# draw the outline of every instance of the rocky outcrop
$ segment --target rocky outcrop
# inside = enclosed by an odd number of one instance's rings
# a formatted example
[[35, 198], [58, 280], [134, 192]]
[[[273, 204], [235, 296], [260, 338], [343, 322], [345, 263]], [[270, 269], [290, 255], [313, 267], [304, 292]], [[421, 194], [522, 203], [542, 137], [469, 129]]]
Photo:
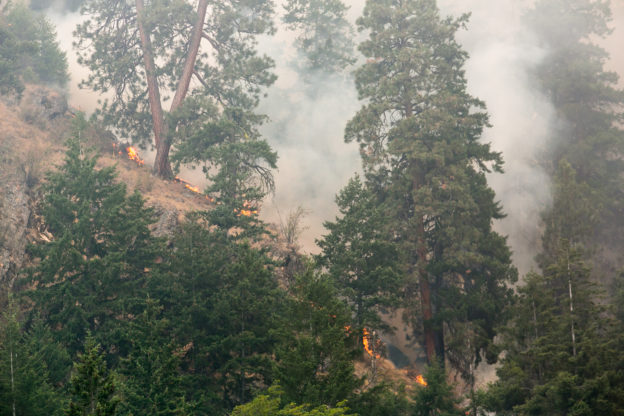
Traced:
[[154, 225], [152, 230], [152, 234], [157, 237], [165, 237], [169, 238], [173, 236], [178, 227], [179, 223], [178, 219], [179, 213], [176, 209], [171, 209], [165, 208], [159, 205], [154, 205], [154, 211], [158, 219]]
[[62, 94], [56, 91], [43, 87], [37, 87], [33, 89], [29, 89], [25, 92], [20, 104], [21, 115], [23, 119], [29, 123], [37, 125], [44, 125], [48, 122], [64, 116], [69, 109], [66, 97]]
[[12, 285], [23, 264], [27, 243], [27, 232], [31, 212], [26, 184], [22, 175], [14, 175], [0, 183], [0, 285]]

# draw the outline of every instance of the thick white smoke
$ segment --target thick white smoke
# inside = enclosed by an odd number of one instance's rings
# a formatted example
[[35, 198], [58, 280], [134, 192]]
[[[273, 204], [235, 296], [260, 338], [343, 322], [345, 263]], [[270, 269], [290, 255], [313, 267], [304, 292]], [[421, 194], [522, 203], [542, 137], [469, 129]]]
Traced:
[[[288, 213], [300, 206], [306, 211], [300, 243], [304, 251], [313, 252], [317, 251], [314, 240], [323, 234], [323, 222], [334, 218], [337, 210], [334, 200], [335, 196], [359, 168], [360, 164], [357, 144], [344, 144], [344, 127], [360, 106], [350, 70], [341, 74], [313, 73], [305, 69], [305, 64], [293, 44], [296, 34], [280, 26], [275, 36], [263, 38], [260, 44], [261, 51], [275, 59], [278, 81], [269, 91], [267, 98], [262, 102], [261, 111], [269, 116], [271, 120], [263, 130], [265, 137], [279, 153], [279, 169], [276, 175], [276, 191], [274, 196], [268, 199], [262, 212], [263, 217], [272, 222], [285, 221]], [[363, 1], [356, 1], [348, 12], [353, 22], [363, 9]], [[278, 13], [282, 12], [282, 2], [277, 2]]]
[[536, 84], [532, 82], [530, 71], [543, 59], [545, 52], [539, 48], [537, 41], [523, 23], [522, 15], [526, 12], [527, 2], [516, 0], [470, 0], [459, 2], [448, 0], [440, 0], [440, 6], [443, 14], [457, 15], [467, 12], [472, 12], [467, 30], [458, 33], [458, 39], [470, 56], [466, 66], [466, 74], [470, 93], [486, 102], [492, 126], [485, 132], [483, 140], [491, 143], [494, 150], [502, 152], [505, 163], [505, 174], [491, 174], [488, 179], [502, 205], [507, 217], [496, 224], [498, 231], [510, 237], [508, 241], [512, 249], [514, 262], [522, 275], [534, 268], [534, 257], [539, 246], [540, 228], [540, 214], [550, 203], [550, 180], [536, 161], [548, 151], [551, 127], [555, 121], [553, 108], [547, 98], [541, 94]]

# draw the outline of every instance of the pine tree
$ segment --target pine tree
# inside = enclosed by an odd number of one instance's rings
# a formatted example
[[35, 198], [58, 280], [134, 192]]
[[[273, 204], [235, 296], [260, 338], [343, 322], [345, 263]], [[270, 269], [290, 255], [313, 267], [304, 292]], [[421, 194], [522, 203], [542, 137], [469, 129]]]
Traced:
[[[25, 331], [22, 323], [18, 321], [17, 312], [17, 305], [11, 301], [9, 307], [3, 315], [0, 324], [0, 414], [7, 415], [17, 415], [24, 414], [36, 416], [61, 415], [64, 402], [63, 394], [58, 387], [58, 380], [50, 373], [48, 364], [57, 365], [62, 365], [67, 357], [62, 355], [62, 350], [53, 342], [47, 345], [42, 345], [41, 341], [45, 342], [45, 336], [41, 329]], [[51, 358], [57, 358], [61, 362], [50, 362]], [[44, 335], [43, 340], [37, 337]], [[66, 374], [63, 370], [63, 380]]]
[[368, 1], [363, 16], [358, 21], [358, 29], [368, 31], [371, 37], [358, 47], [369, 61], [356, 71], [356, 84], [360, 97], [367, 102], [346, 127], [346, 141], [358, 141], [369, 187], [378, 197], [386, 217], [393, 219], [388, 226], [406, 257], [407, 283], [404, 291], [414, 329], [421, 327], [428, 361], [443, 360], [447, 351], [457, 351], [459, 356], [448, 356], [468, 377], [474, 362], [478, 363], [485, 352], [489, 361], [495, 361], [497, 352], [492, 343], [498, 325], [504, 317], [501, 312], [512, 294], [506, 286], [516, 278], [505, 239], [492, 231], [492, 221], [503, 216], [486, 181], [485, 172], [501, 170], [502, 158], [479, 139], [488, 121], [483, 102], [467, 94], [463, 66], [467, 56], [455, 40], [455, 33], [465, 24], [467, 17], [441, 19], [435, 0]]
[[298, 405], [294, 403], [290, 403], [282, 408], [281, 404], [283, 393], [279, 385], [275, 385], [268, 389], [268, 394], [259, 395], [250, 402], [243, 405], [237, 406], [231, 414], [231, 416], [350, 416], [356, 416], [356, 414], [350, 413], [348, 408], [342, 402], [333, 408], [324, 405], [316, 407], [306, 404]]
[[424, 377], [428, 386], [418, 386], [414, 398], [412, 416], [462, 416], [466, 413], [459, 407], [459, 401], [454, 395], [453, 388], [447, 383], [446, 374], [442, 366], [439, 363], [435, 362], [428, 366], [425, 372]]
[[377, 205], [377, 200], [361, 181], [359, 177], [354, 177], [336, 198], [341, 216], [334, 222], [325, 222], [325, 228], [330, 232], [318, 244], [323, 251], [319, 258], [320, 265], [327, 268], [342, 296], [348, 301], [354, 316], [354, 326], [360, 329], [364, 328], [375, 329], [385, 327], [380, 317], [381, 308], [397, 306], [401, 279], [398, 263], [399, 253], [398, 246], [391, 241], [385, 232], [387, 220]]
[[188, 402], [197, 404], [196, 413], [221, 415], [252, 398], [256, 392], [272, 383], [274, 374], [273, 358], [278, 338], [277, 328], [285, 294], [277, 285], [271, 270], [271, 263], [264, 253], [253, 248], [247, 242], [234, 239], [205, 221], [203, 215], [191, 215], [174, 242], [175, 249], [170, 258], [163, 261], [169, 266], [149, 281], [149, 295], [159, 299], [164, 308], [163, 317], [175, 323], [174, 339], [181, 348], [181, 368], [184, 373]]
[[65, 162], [57, 172], [50, 173], [44, 191], [45, 195], [40, 208], [53, 240], [32, 247], [32, 253], [39, 261], [31, 271], [29, 280], [37, 287], [24, 293], [36, 303], [36, 310], [73, 354], [78, 351], [87, 331], [92, 329], [97, 337], [111, 344], [116, 343], [111, 330], [136, 306], [135, 297], [142, 292], [142, 283], [158, 252], [158, 243], [151, 235], [148, 227], [154, 222], [153, 210], [145, 207], [142, 197], [136, 193], [127, 198], [125, 184], [115, 182], [114, 168], [95, 169], [96, 159], [78, 138], [84, 128], [84, 120], [79, 119], [73, 139], [69, 139]]
[[158, 415], [186, 415], [191, 413], [191, 407], [186, 403], [182, 386], [182, 379], [179, 369], [181, 362], [180, 356], [174, 343], [171, 339], [172, 325], [167, 319], [160, 317], [162, 309], [155, 300], [148, 299], [144, 312], [131, 323], [128, 332], [128, 337], [132, 345], [129, 355], [121, 360], [119, 373], [125, 376], [125, 381], [120, 389], [125, 399], [120, 403], [118, 413], [126, 415], [137, 415], [141, 414]]
[[100, 345], [95, 343], [94, 337], [87, 336], [83, 354], [79, 354], [78, 360], [75, 364], [70, 383], [71, 400], [65, 414], [69, 416], [111, 416], [116, 414], [116, 408], [118, 404], [118, 399], [115, 395], [116, 387], [113, 374], [109, 372]]
[[[273, 12], [273, 3], [262, 0], [254, 0], [243, 2], [229, 1], [200, 0], [195, 11], [188, 2], [160, 2], [99, 0], [85, 3], [82, 10], [89, 18], [77, 28], [80, 61], [91, 70], [91, 74], [84, 84], [96, 91], [114, 90], [115, 94], [110, 102], [106, 101], [99, 112], [105, 124], [115, 128], [134, 141], [143, 143], [153, 135], [156, 149], [154, 172], [163, 177], [172, 177], [168, 154], [174, 142], [186, 139], [185, 128], [200, 116], [208, 116], [197, 123], [211, 123], [216, 119], [230, 120], [227, 110], [244, 116], [246, 123], [256, 124], [259, 118], [253, 113], [262, 88], [273, 83], [276, 77], [269, 72], [274, 63], [269, 57], [258, 55], [255, 45], [257, 36], [274, 31], [271, 19]], [[162, 106], [170, 98], [165, 96], [165, 87], [174, 93], [167, 113]], [[192, 78], [197, 80], [200, 86], [192, 88]], [[205, 137], [204, 144], [209, 145], [212, 137]], [[239, 142], [244, 142], [243, 136], [236, 136]]]
[[[539, 0], [527, 16], [527, 21], [536, 34], [544, 49], [548, 51], [544, 59], [535, 70], [536, 77], [555, 108], [559, 127], [554, 133], [551, 157], [543, 161], [547, 171], [552, 173], [555, 184], [561, 183], [561, 164], [568, 164], [577, 186], [577, 195], [558, 194], [567, 199], [559, 202], [555, 195], [552, 211], [545, 213], [546, 225], [558, 220], [557, 208], [566, 205], [582, 207], [584, 216], [579, 222], [564, 224], [563, 230], [569, 235], [573, 229], [574, 239], [564, 235], [546, 235], [545, 242], [556, 242], [560, 238], [565, 238], [572, 243], [582, 243], [586, 255], [594, 260], [596, 276], [602, 273], [610, 275], [622, 265], [610, 259], [610, 252], [616, 252], [624, 246], [621, 224], [624, 190], [622, 179], [624, 164], [620, 156], [624, 150], [624, 136], [619, 121], [623, 116], [624, 91], [618, 88], [618, 75], [603, 68], [609, 56], [595, 41], [610, 34], [611, 9], [610, 2], [598, 0]], [[545, 247], [544, 256], [549, 256], [549, 247]], [[579, 225], [586, 225], [580, 230]]]
[[357, 329], [350, 326], [351, 317], [348, 309], [338, 296], [331, 279], [325, 275], [320, 275], [314, 272], [310, 264], [307, 269], [297, 277], [292, 289], [292, 299], [288, 299], [286, 314], [288, 321], [284, 323], [286, 334], [277, 354], [278, 377], [284, 392], [283, 397], [284, 402], [304, 403], [315, 405], [334, 405], [351, 397], [363, 381], [355, 375], [353, 360], [359, 353], [356, 341]]
[[341, 0], [288, 0], [284, 6], [286, 13], [282, 19], [289, 29], [298, 31], [297, 45], [305, 56], [309, 67], [316, 70], [333, 71], [340, 70], [355, 62], [353, 55], [353, 43], [351, 39], [353, 30], [345, 16], [348, 7]]
[[584, 264], [582, 252], [563, 240], [560, 244], [556, 261], [546, 268], [543, 275], [533, 274], [528, 277], [524, 286], [519, 289], [519, 299], [512, 311], [513, 318], [503, 339], [506, 352], [500, 368], [497, 372], [500, 379], [489, 388], [489, 410], [525, 415], [540, 414], [564, 415], [569, 414], [621, 414], [624, 410], [621, 393], [624, 380], [619, 369], [623, 361], [621, 350], [623, 340], [621, 330], [603, 305], [599, 290], [591, 281], [589, 268]]

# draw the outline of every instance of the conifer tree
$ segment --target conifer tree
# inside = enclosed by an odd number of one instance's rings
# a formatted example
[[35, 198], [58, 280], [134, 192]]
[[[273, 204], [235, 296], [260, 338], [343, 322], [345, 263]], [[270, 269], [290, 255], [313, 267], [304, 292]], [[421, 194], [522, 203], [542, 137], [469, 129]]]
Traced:
[[351, 39], [353, 30], [345, 16], [348, 7], [340, 0], [288, 0], [284, 6], [286, 13], [282, 19], [289, 29], [298, 31], [297, 45], [305, 56], [309, 67], [313, 69], [329, 71], [340, 70], [355, 62], [353, 55], [353, 43]]
[[[551, 156], [543, 162], [547, 170], [553, 174], [555, 184], [561, 180], [561, 163], [568, 164], [577, 186], [577, 196], [559, 194], [567, 200], [559, 202], [555, 196], [552, 211], [545, 213], [546, 224], [561, 220], [556, 210], [563, 204], [577, 205], [583, 208], [583, 217], [577, 218], [577, 222], [564, 224], [562, 229], [574, 230], [574, 240], [564, 235], [545, 236], [546, 243], [565, 238], [572, 243], [583, 244], [585, 255], [593, 258], [596, 272], [612, 274], [613, 270], [621, 268], [621, 264], [610, 259], [608, 252], [620, 250], [624, 245], [621, 220], [623, 211], [624, 187], [622, 180], [624, 168], [621, 156], [624, 150], [624, 133], [619, 122], [623, 115], [624, 92], [618, 88], [618, 74], [604, 70], [608, 54], [597, 44], [597, 40], [610, 34], [611, 8], [609, 1], [593, 0], [539, 0], [527, 16], [527, 21], [536, 34], [547, 54], [535, 71], [542, 88], [553, 103], [560, 126], [553, 134]], [[547, 245], [543, 256], [555, 256], [556, 246], [551, 254]]]
[[590, 270], [584, 263], [581, 251], [564, 241], [559, 244], [558, 256], [542, 275], [532, 274], [527, 277], [525, 285], [519, 289], [519, 300], [512, 310], [513, 318], [503, 338], [506, 354], [497, 373], [499, 378], [488, 390], [489, 410], [523, 415], [542, 414], [562, 415], [569, 414], [618, 414], [624, 411], [624, 402], [621, 395], [624, 380], [619, 369], [624, 359], [621, 353], [622, 342], [621, 329], [602, 304], [600, 292], [590, 279]]
[[120, 371], [125, 380], [120, 390], [123, 394], [124, 400], [120, 402], [118, 414], [136, 415], [143, 414], [164, 416], [169, 415], [186, 415], [192, 413], [190, 406], [186, 403], [182, 386], [182, 379], [179, 369], [181, 362], [180, 355], [176, 350], [176, 346], [171, 338], [172, 329], [171, 324], [167, 319], [161, 317], [162, 309], [155, 300], [147, 299], [144, 312], [132, 322], [128, 331], [128, 337], [132, 345], [129, 355], [121, 360]]
[[69, 416], [111, 416], [116, 414], [116, 408], [119, 400], [116, 396], [116, 386], [113, 374], [109, 372], [100, 345], [96, 343], [93, 337], [88, 335], [85, 342], [84, 353], [79, 354], [77, 363], [75, 363], [70, 383], [71, 400], [65, 414]]
[[502, 158], [479, 140], [488, 120], [483, 103], [467, 93], [463, 66], [467, 56], [455, 40], [455, 33], [466, 23], [467, 15], [456, 19], [440, 17], [435, 0], [367, 1], [363, 17], [357, 21], [359, 29], [368, 31], [371, 37], [358, 47], [369, 61], [356, 71], [356, 84], [360, 97], [366, 104], [347, 125], [345, 139], [359, 143], [368, 185], [377, 196], [387, 218], [393, 219], [388, 226], [406, 256], [407, 283], [404, 292], [414, 329], [423, 334], [426, 354], [430, 362], [443, 359], [450, 350], [458, 353], [447, 357], [468, 377], [472, 363], [479, 362], [485, 351], [488, 361], [495, 361], [497, 351], [492, 342], [502, 316], [501, 312], [512, 294], [506, 286], [516, 278], [505, 239], [492, 231], [492, 221], [503, 216], [486, 181], [485, 172], [501, 170]]
[[274, 372], [273, 356], [278, 338], [277, 330], [284, 293], [277, 285], [271, 271], [271, 263], [264, 253], [251, 247], [248, 242], [230, 238], [227, 232], [214, 227], [201, 215], [191, 215], [174, 242], [176, 249], [166, 261], [169, 267], [149, 282], [150, 295], [159, 298], [164, 308], [163, 316], [176, 323], [174, 336], [181, 349], [181, 368], [186, 374], [185, 380], [188, 402], [197, 404], [196, 412], [217, 415], [225, 414], [234, 407], [251, 399], [259, 389], [272, 383]]
[[142, 281], [157, 255], [158, 244], [151, 236], [148, 226], [154, 222], [153, 210], [146, 208], [138, 192], [127, 198], [125, 184], [116, 182], [114, 168], [95, 169], [97, 158], [91, 154], [79, 137], [85, 126], [84, 119], [78, 119], [74, 137], [69, 140], [65, 162], [58, 171], [49, 174], [41, 209], [47, 227], [53, 238], [48, 242], [32, 247], [33, 256], [40, 260], [30, 272], [30, 280], [37, 287], [24, 293], [36, 303], [36, 310], [73, 354], [78, 351], [87, 331], [92, 329], [97, 337], [111, 344], [115, 343], [110, 331], [116, 320], [133, 311], [137, 294], [141, 292]]
[[[242, 127], [248, 124], [257, 125], [261, 119], [254, 112], [262, 88], [273, 83], [276, 77], [269, 71], [274, 62], [266, 56], [260, 56], [255, 47], [257, 35], [274, 33], [272, 22], [273, 4], [265, 0], [235, 1], [200, 0], [195, 11], [189, 2], [158, 2], [107, 0], [85, 2], [82, 11], [89, 18], [77, 28], [80, 61], [91, 70], [90, 76], [84, 81], [84, 85], [101, 92], [114, 91], [112, 100], [104, 102], [99, 112], [104, 123], [120, 131], [137, 143], [149, 143], [153, 134], [156, 151], [154, 173], [167, 178], [172, 176], [169, 160], [170, 149], [175, 142], [189, 138], [184, 127], [201, 118], [197, 123], [232, 122], [231, 111], [238, 115], [233, 121]], [[247, 131], [247, 136], [239, 135], [234, 137], [239, 144], [249, 140], [263, 141], [252, 131]], [[208, 147], [217, 137], [203, 137], [203, 144]], [[197, 88], [193, 87], [192, 79], [197, 80]], [[168, 90], [173, 93], [170, 104]], [[165, 111], [164, 104], [169, 104], [169, 110]]]
[[392, 242], [386, 232], [387, 219], [377, 204], [377, 199], [365, 186], [359, 177], [354, 177], [336, 198], [341, 216], [334, 222], [325, 222], [325, 227], [330, 233], [317, 243], [323, 251], [318, 260], [321, 266], [327, 267], [340, 293], [348, 302], [353, 312], [355, 327], [374, 329], [384, 327], [380, 317], [381, 308], [397, 306], [399, 300], [397, 294], [400, 289], [401, 281], [398, 261], [399, 255], [398, 246]]
[[[30, 331], [25, 331], [22, 323], [18, 321], [17, 312], [17, 305], [11, 301], [0, 322], [0, 414], [7, 415], [19, 415], [24, 414], [36, 416], [55, 415], [61, 415], [64, 402], [63, 394], [58, 387], [59, 380], [51, 376], [48, 366], [52, 357], [61, 361], [53, 364], [62, 365], [66, 358], [62, 356], [62, 352], [54, 342], [42, 346], [41, 341], [45, 342], [45, 336], [40, 330]], [[38, 339], [42, 334], [44, 339]]]
[[286, 336], [278, 351], [277, 357], [278, 377], [284, 393], [283, 398], [284, 402], [304, 403], [312, 405], [334, 405], [351, 397], [363, 381], [355, 375], [353, 360], [359, 352], [356, 342], [358, 330], [350, 325], [351, 319], [350, 312], [344, 303], [340, 300], [329, 276], [316, 274], [309, 264], [306, 271], [297, 276], [292, 289], [293, 298], [288, 300], [286, 311], [288, 319], [285, 323]]
[[414, 396], [413, 409], [411, 415], [416, 416], [462, 416], [466, 413], [459, 407], [459, 400], [455, 397], [452, 386], [449, 385], [446, 379], [446, 373], [439, 363], [435, 362], [425, 370], [424, 378], [427, 382], [427, 386], [418, 386]]

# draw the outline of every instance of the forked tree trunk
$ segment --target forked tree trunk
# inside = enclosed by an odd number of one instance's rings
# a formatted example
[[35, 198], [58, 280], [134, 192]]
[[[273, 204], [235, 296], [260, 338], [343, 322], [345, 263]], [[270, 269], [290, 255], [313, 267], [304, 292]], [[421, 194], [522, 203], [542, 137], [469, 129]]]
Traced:
[[[169, 178], [173, 176], [169, 160], [169, 154], [171, 143], [164, 117], [156, 73], [156, 69], [151, 41], [142, 21], [144, 6], [143, 0], [136, 0], [137, 20], [145, 66], [150, 108], [152, 115], [156, 153], [153, 171], [155, 175], [164, 178]], [[200, 0], [198, 6], [198, 14], [191, 37], [191, 43], [186, 58], [183, 73], [177, 87], [170, 111], [176, 110], [182, 103], [188, 92], [191, 77], [194, 69], [201, 40], [208, 0]]]
[[182, 75], [180, 79], [173, 99], [171, 105], [170, 112], [174, 111], [180, 106], [187, 94], [195, 66], [197, 56], [202, 37], [203, 27], [208, 4], [208, 0], [199, 0], [197, 12], [197, 18], [194, 24], [193, 31], [191, 38], [191, 42], [187, 54]]

